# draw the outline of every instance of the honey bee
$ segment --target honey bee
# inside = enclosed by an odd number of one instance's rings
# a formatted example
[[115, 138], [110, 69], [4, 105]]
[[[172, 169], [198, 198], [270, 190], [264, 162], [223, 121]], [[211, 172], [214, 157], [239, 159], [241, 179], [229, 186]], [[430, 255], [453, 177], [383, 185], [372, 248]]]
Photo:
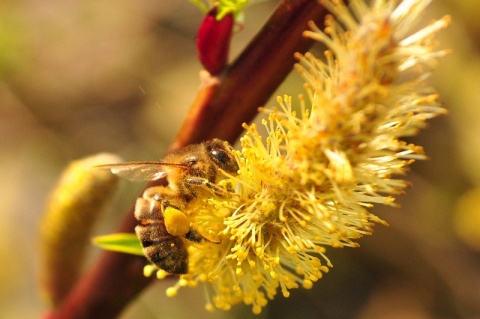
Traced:
[[109, 169], [116, 175], [135, 181], [148, 181], [157, 180], [165, 177], [168, 182], [168, 186], [156, 186], [146, 189], [141, 197], [137, 199], [135, 206], [135, 217], [138, 221], [135, 231], [143, 247], [143, 251], [148, 260], [165, 271], [174, 274], [184, 274], [188, 272], [188, 254], [183, 237], [194, 242], [209, 241], [195, 229], [191, 228], [188, 222], [185, 231], [171, 231], [165, 221], [165, 212], [174, 210], [185, 218], [182, 212], [188, 203], [197, 197], [200, 193], [205, 191], [219, 195], [224, 195], [227, 191], [214, 184], [220, 180], [219, 169], [231, 174], [236, 174], [239, 168], [233, 155], [231, 146], [226, 142], [215, 139], [203, 143], [190, 145], [166, 156], [161, 162], [132, 162], [104, 165], [99, 167]]

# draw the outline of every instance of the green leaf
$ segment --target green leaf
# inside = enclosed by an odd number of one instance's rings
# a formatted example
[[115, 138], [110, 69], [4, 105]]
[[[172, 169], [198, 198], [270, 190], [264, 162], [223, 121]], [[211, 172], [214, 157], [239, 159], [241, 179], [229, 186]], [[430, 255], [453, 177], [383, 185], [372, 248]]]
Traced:
[[144, 256], [142, 246], [139, 240], [135, 234], [131, 233], [117, 233], [103, 236], [99, 236], [92, 239], [93, 243], [103, 249], [113, 251], [120, 252], [137, 255]]
[[213, 7], [217, 6], [217, 14], [216, 18], [219, 22], [226, 14], [233, 13], [235, 21], [239, 22], [240, 17], [242, 17], [244, 8], [248, 4], [250, 0], [188, 0], [199, 8], [206, 15]]

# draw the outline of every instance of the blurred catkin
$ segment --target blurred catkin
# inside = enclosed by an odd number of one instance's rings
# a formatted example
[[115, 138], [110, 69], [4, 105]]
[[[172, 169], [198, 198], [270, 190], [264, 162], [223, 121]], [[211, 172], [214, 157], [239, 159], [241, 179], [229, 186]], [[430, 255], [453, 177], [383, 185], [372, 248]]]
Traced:
[[40, 270], [40, 275], [42, 294], [52, 307], [58, 307], [80, 275], [90, 238], [92, 228], [103, 206], [113, 193], [117, 184], [118, 178], [105, 170], [92, 168], [100, 164], [119, 162], [120, 160], [118, 156], [106, 153], [101, 153], [72, 162], [65, 170], [57, 185], [53, 191], [46, 207], [41, 225], [40, 234], [41, 263]]

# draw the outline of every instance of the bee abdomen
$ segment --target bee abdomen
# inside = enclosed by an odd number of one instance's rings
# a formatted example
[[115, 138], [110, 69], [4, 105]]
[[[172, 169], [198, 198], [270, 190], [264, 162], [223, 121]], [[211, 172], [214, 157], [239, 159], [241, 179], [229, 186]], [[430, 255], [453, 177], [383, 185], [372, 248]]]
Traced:
[[[158, 224], [152, 224], [148, 226], [144, 226], [138, 225], [135, 230], [138, 237], [139, 237], [143, 247], [143, 251], [148, 260], [158, 267], [170, 273], [179, 274], [184, 274], [188, 272], [188, 253], [181, 238], [167, 235], [165, 235], [166, 231], [164, 225], [160, 228]], [[165, 233], [163, 235], [161, 229], [162, 227]]]
[[170, 273], [177, 274], [184, 274], [188, 272], [188, 253], [182, 238], [173, 236], [169, 234], [165, 226], [164, 216], [161, 211], [161, 206], [159, 202], [154, 200], [147, 200], [143, 198], [138, 198], [135, 207], [135, 217], [140, 221], [135, 230], [136, 234], [142, 244], [144, 254], [150, 262], [154, 264], [158, 267]]
[[144, 222], [159, 220], [163, 220], [163, 216], [161, 213], [161, 207], [160, 202], [153, 200], [149, 200], [142, 198], [138, 198], [135, 205], [135, 209], [134, 214], [135, 218], [141, 222], [146, 223]]

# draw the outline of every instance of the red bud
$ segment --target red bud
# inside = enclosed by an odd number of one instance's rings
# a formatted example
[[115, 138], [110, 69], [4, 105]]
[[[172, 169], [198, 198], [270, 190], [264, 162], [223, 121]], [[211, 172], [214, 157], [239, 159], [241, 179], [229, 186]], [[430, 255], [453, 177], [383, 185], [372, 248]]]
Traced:
[[198, 30], [196, 42], [199, 59], [206, 70], [213, 75], [217, 75], [222, 72], [227, 62], [233, 26], [234, 22], [233, 13], [226, 14], [219, 22], [216, 18], [217, 10], [215, 6], [208, 13], [202, 22]]

